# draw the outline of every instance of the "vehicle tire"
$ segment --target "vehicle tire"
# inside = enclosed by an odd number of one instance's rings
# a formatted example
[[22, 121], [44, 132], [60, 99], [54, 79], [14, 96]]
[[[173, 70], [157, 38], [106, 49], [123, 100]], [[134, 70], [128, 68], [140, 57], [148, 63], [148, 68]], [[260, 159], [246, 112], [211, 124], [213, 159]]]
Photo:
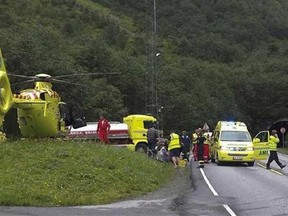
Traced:
[[253, 167], [255, 162], [254, 160], [253, 162], [248, 162], [248, 164], [247, 162], [248, 166]]
[[221, 166], [223, 163], [221, 161], [217, 160], [217, 166]]
[[144, 143], [140, 143], [138, 144], [137, 145], [135, 150], [136, 152], [145, 153], [146, 155], [147, 151], [147, 145]]
[[216, 153], [216, 156], [217, 166], [221, 166], [223, 164], [220, 160], [219, 162], [218, 156], [218, 153]]

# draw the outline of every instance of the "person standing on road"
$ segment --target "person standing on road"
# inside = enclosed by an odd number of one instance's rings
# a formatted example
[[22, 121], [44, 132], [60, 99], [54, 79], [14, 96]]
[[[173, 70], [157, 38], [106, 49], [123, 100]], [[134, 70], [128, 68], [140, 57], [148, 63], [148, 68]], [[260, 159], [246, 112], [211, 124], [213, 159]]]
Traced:
[[110, 124], [108, 120], [102, 115], [101, 115], [97, 125], [97, 134], [99, 138], [100, 141], [105, 143], [106, 144], [110, 143], [109, 139], [108, 138], [108, 133], [110, 129]]
[[203, 130], [200, 129], [198, 133], [197, 144], [197, 157], [199, 164], [198, 168], [199, 167], [204, 167], [204, 143], [206, 140], [206, 139], [203, 135]]
[[275, 161], [282, 170], [286, 165], [283, 165], [279, 160], [277, 152], [277, 143], [279, 143], [279, 139], [277, 134], [277, 130], [272, 130], [271, 135], [269, 138], [269, 142], [268, 140], [270, 153], [266, 166], [266, 169], [270, 169], [270, 166], [271, 162], [275, 160]]
[[188, 162], [189, 160], [189, 155], [191, 148], [191, 142], [192, 142], [190, 137], [188, 136], [186, 131], [182, 131], [182, 134], [180, 138], [181, 138], [181, 151], [183, 154], [183, 159], [187, 159]]
[[168, 137], [169, 142], [168, 146], [168, 150], [175, 168], [178, 168], [180, 159], [179, 157], [180, 155], [180, 150], [181, 146], [180, 142], [179, 135], [173, 132], [171, 132], [169, 138]]

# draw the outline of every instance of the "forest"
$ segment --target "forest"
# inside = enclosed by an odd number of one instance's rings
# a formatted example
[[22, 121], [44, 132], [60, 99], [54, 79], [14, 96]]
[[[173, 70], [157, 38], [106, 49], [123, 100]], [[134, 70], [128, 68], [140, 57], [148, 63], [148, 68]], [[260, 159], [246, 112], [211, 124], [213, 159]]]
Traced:
[[[163, 130], [191, 131], [207, 122], [211, 129], [221, 120], [236, 120], [245, 122], [252, 133], [266, 129], [277, 120], [287, 118], [288, 106], [286, 100], [288, 93], [288, 2], [284, 0], [145, 0], [138, 1], [124, 0], [0, 0], [0, 44], [8, 73], [13, 74], [32, 75], [44, 73], [54, 76], [72, 74], [65, 80], [73, 83], [86, 84], [81, 87], [74, 85], [52, 84], [54, 88], [68, 105], [81, 107], [88, 121], [97, 121], [100, 114], [104, 114], [111, 120], [121, 121], [123, 116], [130, 114], [150, 114], [156, 116]], [[14, 93], [34, 86], [30, 84], [12, 85], [22, 81], [18, 78], [9, 77]], [[87, 73], [96, 75], [77, 76]]]

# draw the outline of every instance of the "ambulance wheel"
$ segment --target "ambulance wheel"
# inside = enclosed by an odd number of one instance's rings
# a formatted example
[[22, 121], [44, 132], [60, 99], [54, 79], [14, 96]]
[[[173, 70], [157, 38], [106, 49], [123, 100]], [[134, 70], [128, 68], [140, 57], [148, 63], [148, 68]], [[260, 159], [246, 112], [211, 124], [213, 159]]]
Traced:
[[253, 167], [254, 165], [254, 160], [253, 162], [249, 162], [247, 163], [249, 167], [250, 166]]
[[217, 166], [220, 166], [224, 163], [220, 161], [219, 161], [218, 157], [218, 153], [216, 156], [217, 160]]
[[221, 166], [223, 163], [221, 161], [217, 160], [217, 166]]
[[141, 143], [136, 146], [136, 151], [142, 153], [147, 153], [147, 145], [143, 144], [145, 143]]

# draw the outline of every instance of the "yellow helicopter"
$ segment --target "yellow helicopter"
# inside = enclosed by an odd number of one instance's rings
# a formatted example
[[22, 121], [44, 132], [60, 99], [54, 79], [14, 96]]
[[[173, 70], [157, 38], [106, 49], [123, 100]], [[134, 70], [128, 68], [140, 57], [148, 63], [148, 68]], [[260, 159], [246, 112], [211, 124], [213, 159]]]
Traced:
[[[19, 94], [13, 94], [11, 88], [10, 84], [4, 63], [2, 53], [0, 48], [0, 140], [2, 141], [6, 139], [6, 135], [3, 131], [3, 125], [4, 117], [11, 108], [16, 108], [17, 110], [18, 122], [20, 130], [22, 136], [28, 138], [42, 138], [57, 137], [65, 135], [67, 126], [73, 126], [73, 128], [78, 128], [86, 125], [85, 117], [77, 110], [69, 110], [66, 103], [62, 102], [60, 96], [52, 88], [51, 81], [56, 80], [47, 74], [39, 74], [30, 78], [30, 82], [33, 80], [35, 84], [35, 88], [22, 90]], [[27, 78], [27, 76], [17, 75], [13, 75], [20, 77]]]

